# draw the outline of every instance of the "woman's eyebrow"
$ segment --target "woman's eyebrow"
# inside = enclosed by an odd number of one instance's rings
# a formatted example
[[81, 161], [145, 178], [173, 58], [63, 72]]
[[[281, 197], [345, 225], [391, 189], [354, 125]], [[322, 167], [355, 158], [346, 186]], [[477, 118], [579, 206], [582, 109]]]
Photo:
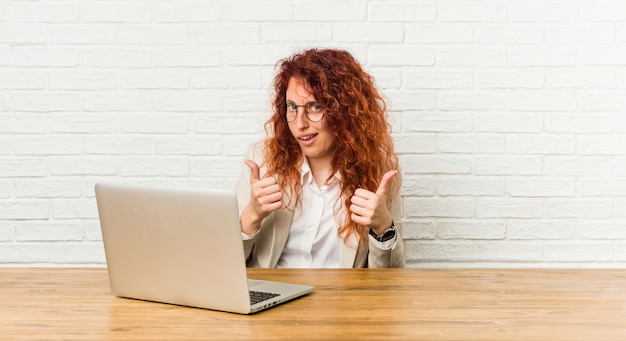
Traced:
[[[319, 104], [318, 101], [311, 101], [304, 103], [304, 105], [313, 104]], [[296, 104], [297, 103], [289, 99], [286, 99], [286, 103], [292, 104]]]

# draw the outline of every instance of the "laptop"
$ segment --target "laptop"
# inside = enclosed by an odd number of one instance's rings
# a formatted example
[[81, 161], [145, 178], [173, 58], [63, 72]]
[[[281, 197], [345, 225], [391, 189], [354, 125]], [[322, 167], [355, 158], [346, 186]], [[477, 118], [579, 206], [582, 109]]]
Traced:
[[95, 190], [111, 289], [114, 295], [122, 297], [244, 314], [254, 313], [312, 292], [313, 286], [268, 281], [252, 280], [247, 277], [236, 195], [233, 191], [163, 188], [123, 184], [97, 183]]

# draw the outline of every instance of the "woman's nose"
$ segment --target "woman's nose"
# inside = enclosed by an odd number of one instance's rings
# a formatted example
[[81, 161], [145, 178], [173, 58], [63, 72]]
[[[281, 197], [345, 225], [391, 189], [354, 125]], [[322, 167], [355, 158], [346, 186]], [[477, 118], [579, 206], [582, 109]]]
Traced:
[[306, 108], [304, 107], [297, 107], [297, 110], [295, 123], [298, 128], [307, 127], [309, 122], [309, 121], [306, 115]]

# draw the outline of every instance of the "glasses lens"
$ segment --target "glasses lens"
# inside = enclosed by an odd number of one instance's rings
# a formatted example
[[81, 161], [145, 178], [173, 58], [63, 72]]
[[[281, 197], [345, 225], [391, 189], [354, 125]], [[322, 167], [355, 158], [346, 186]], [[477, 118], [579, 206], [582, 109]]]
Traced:
[[296, 119], [297, 115], [297, 111], [293, 111], [287, 110], [285, 116], [286, 121], [288, 122], [292, 122]]
[[292, 104], [285, 104], [286, 109], [285, 114], [285, 120], [288, 122], [292, 122], [296, 119], [297, 115], [298, 108], [296, 105]]
[[285, 117], [286, 122], [292, 122], [296, 120], [298, 113], [300, 107], [304, 108], [304, 113], [308, 120], [313, 122], [317, 122], [321, 120], [324, 115], [324, 111], [320, 105], [316, 103], [307, 103], [305, 106], [299, 106], [291, 103], [286, 104]]
[[323, 118], [324, 112], [321, 106], [317, 103], [308, 103], [306, 106], [306, 112], [307, 116], [310, 121], [317, 122], [321, 120]]

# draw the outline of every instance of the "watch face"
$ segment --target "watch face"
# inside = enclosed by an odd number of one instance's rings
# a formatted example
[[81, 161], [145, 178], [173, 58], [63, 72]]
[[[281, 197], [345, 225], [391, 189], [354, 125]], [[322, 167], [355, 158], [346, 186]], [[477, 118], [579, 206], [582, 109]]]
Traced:
[[391, 229], [387, 231], [380, 237], [380, 239], [379, 240], [383, 242], [392, 239], [395, 235], [395, 229]]
[[395, 227], [392, 220], [392, 226], [385, 230], [381, 236], [376, 235], [373, 230], [370, 229], [369, 234], [373, 237], [378, 241], [380, 242], [384, 242], [394, 238], [396, 234]]

